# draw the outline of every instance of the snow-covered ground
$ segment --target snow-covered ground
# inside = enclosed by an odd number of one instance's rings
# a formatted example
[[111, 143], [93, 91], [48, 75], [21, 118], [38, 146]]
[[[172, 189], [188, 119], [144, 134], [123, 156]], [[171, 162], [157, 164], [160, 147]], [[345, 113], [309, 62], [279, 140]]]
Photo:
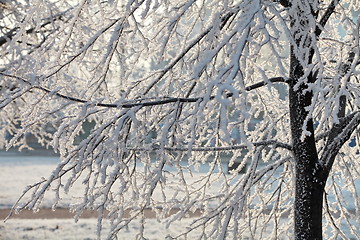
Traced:
[[[31, 240], [91, 240], [96, 239], [96, 219], [81, 219], [75, 224], [72, 219], [14, 219], [4, 223], [0, 223], [0, 240], [18, 240], [22, 239]], [[167, 234], [176, 235], [184, 231], [183, 226], [190, 223], [193, 219], [186, 219], [179, 223], [175, 223], [171, 228], [167, 229], [155, 219], [146, 219], [147, 223], [149, 227], [145, 228], [145, 235], [148, 240], [166, 239]], [[134, 222], [130, 227], [118, 235], [118, 240], [131, 240], [136, 239], [136, 235], [139, 231], [140, 225]], [[104, 234], [110, 228], [106, 222], [104, 225]], [[195, 237], [196, 233], [191, 236]]]
[[[14, 152], [0, 152], [0, 189], [2, 189], [0, 196], [0, 208], [8, 208], [12, 206], [20, 196], [26, 186], [41, 180], [41, 177], [48, 177], [56, 166], [59, 161], [59, 157], [51, 155], [47, 152], [37, 152], [38, 155], [32, 155], [35, 153], [18, 154]], [[51, 197], [45, 198], [42, 207], [51, 207], [53, 198]], [[61, 207], [70, 203], [71, 199], [69, 198], [65, 198]], [[73, 191], [78, 191], [80, 186]]]
[[[49, 152], [43, 152], [20, 154], [13, 152], [0, 152], [0, 209], [8, 209], [14, 204], [26, 186], [39, 180], [43, 177], [48, 177], [59, 161], [58, 157], [49, 154]], [[12, 218], [5, 223], [0, 221], [0, 240], [34, 239], [38, 240], [47, 239], [77, 239], [81, 240], [86, 239], [96, 239], [96, 224], [97, 220], [95, 218], [81, 219], [76, 224], [72, 218], [66, 219], [24, 219]], [[149, 239], [165, 239], [168, 234], [175, 236], [184, 230], [194, 219], [189, 218], [185, 219], [180, 222], [176, 222], [167, 230], [164, 224], [159, 222], [156, 219], [148, 218], [145, 223], [150, 227], [145, 227], [145, 236]], [[127, 240], [136, 239], [136, 235], [139, 231], [140, 225], [138, 222], [134, 222], [129, 228], [119, 234], [118, 239], [125, 239]], [[75, 196], [81, 192], [81, 185], [75, 185], [70, 195]], [[52, 203], [52, 197], [44, 198], [43, 207], [51, 207]], [[63, 199], [61, 207], [67, 207], [71, 201], [71, 197]], [[102, 232], [108, 233], [109, 226], [106, 221]], [[198, 233], [194, 232], [192, 236], [188, 236], [187, 239], [195, 238]]]
[[[0, 211], [2, 208], [3, 218], [5, 209], [10, 209], [20, 196], [27, 185], [37, 182], [43, 177], [47, 178], [59, 162], [59, 158], [46, 151], [29, 152], [21, 153], [0, 151]], [[11, 218], [5, 222], [0, 221], [0, 240], [35, 239], [33, 240], [52, 239], [77, 239], [81, 240], [86, 239], [96, 239], [97, 218], [92, 218], [80, 219], [76, 224], [73, 218], [65, 219], [56, 219], [52, 216], [47, 219], [33, 219]], [[185, 219], [180, 222], [176, 222], [167, 229], [163, 223], [159, 222], [156, 219], [148, 218], [145, 224], [145, 235], [147, 239], [165, 239], [168, 234], [175, 236], [184, 231], [185, 226], [187, 226], [194, 220], [190, 218]], [[81, 196], [82, 184], [74, 184], [67, 197], [63, 197], [59, 207], [68, 207], [72, 201], [74, 197]], [[130, 227], [118, 235], [118, 239], [130, 240], [135, 239], [140, 227], [140, 223], [134, 221]], [[54, 197], [50, 195], [45, 197], [41, 206], [45, 208], [51, 208]], [[106, 221], [103, 230], [104, 234], [108, 233], [109, 225]], [[191, 234], [195, 238], [196, 232]]]
[[[58, 157], [50, 155], [46, 152], [34, 154], [33, 153], [19, 154], [12, 152], [0, 152], [0, 209], [9, 209], [21, 194], [23, 189], [29, 184], [35, 182], [41, 178], [49, 176], [59, 160]], [[24, 219], [12, 218], [5, 222], [1, 221], [0, 226], [0, 240], [10, 240], [27, 239], [40, 240], [45, 239], [69, 239], [73, 240], [96, 239], [96, 230], [97, 218], [80, 219], [76, 224], [73, 219]], [[190, 223], [193, 219], [186, 219], [178, 223], [174, 223], [170, 229], [166, 229], [164, 224], [160, 223], [155, 219], [147, 219], [146, 222], [150, 227], [145, 229], [145, 233], [148, 239], [165, 239], [168, 234], [175, 235], [184, 230], [184, 226]], [[136, 235], [139, 232], [140, 224], [135, 222], [130, 227], [121, 233], [118, 237], [119, 240], [124, 239], [128, 240], [135, 239]], [[43, 206], [47, 207], [51, 206], [52, 198], [45, 198]], [[109, 227], [107, 222], [105, 222], [103, 232], [106, 234]], [[63, 204], [68, 205], [72, 199], [63, 199]], [[76, 196], [77, 187], [72, 191]]]

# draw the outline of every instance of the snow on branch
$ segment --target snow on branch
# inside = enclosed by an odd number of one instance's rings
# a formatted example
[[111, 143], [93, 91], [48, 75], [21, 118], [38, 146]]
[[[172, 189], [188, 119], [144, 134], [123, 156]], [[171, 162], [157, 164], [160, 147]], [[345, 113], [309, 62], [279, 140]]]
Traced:
[[[141, 102], [143, 100], [126, 100], [125, 103], [115, 104], [116, 103], [99, 103], [97, 102], [91, 103], [91, 101], [65, 95], [58, 92], [59, 90], [54, 91], [38, 85], [34, 85], [24, 78], [12, 75], [6, 73], [0, 72], [0, 75], [16, 79], [28, 84], [33, 88], [41, 90], [45, 92], [63, 99], [75, 102], [82, 103], [91, 104], [95, 106], [101, 107], [114, 108], [127, 108], [152, 106], [161, 105], [172, 103], [195, 103], [203, 100], [203, 97], [185, 98], [163, 97], [157, 97], [158, 100], [151, 101]], [[267, 81], [262, 81], [251, 85], [246, 87], [245, 90], [249, 91], [265, 86], [269, 83], [277, 83], [279, 82], [284, 83], [288, 83], [289, 81], [288, 79], [281, 77], [276, 77], [268, 79]], [[233, 93], [229, 93], [225, 96], [228, 98], [233, 97]], [[216, 96], [210, 96], [210, 100], [216, 99]], [[126, 103], [127, 102], [135, 102], [133, 103]]]
[[343, 145], [350, 137], [354, 131], [360, 124], [360, 111], [357, 111], [341, 119], [340, 120], [339, 124], [335, 124], [331, 130], [330, 129], [329, 137], [327, 140], [323, 153], [320, 159], [320, 164], [326, 167], [327, 174], [328, 174], [337, 155], [340, 149]]
[[287, 7], [291, 7], [291, 1], [287, 0], [274, 0], [274, 2], [278, 2], [279, 3], [283, 6], [289, 8]]
[[335, 10], [336, 6], [341, 2], [338, 0], [332, 0], [328, 7], [327, 7], [325, 12], [321, 18], [319, 22], [319, 26], [316, 26], [316, 28], [315, 32], [316, 36], [320, 36], [320, 35], [322, 32], [324, 27]]
[[[357, 108], [359, 99], [358, 56], [358, 27], [353, 21], [347, 22], [337, 18], [351, 15], [338, 6], [340, 1], [291, 1], [287, 0], [203, 1], [190, 0], [172, 1], [84, 1], [63, 17], [68, 20], [47, 19], [46, 15], [68, 8], [67, 1], [57, 1], [56, 5], [44, 7], [41, 0], [31, 7], [24, 23], [13, 23], [0, 39], [0, 46], [7, 49], [4, 70], [0, 72], [0, 145], [6, 147], [23, 146], [29, 132], [60, 155], [60, 163], [47, 177], [28, 187], [11, 212], [25, 208], [38, 209], [45, 196], [55, 194], [54, 209], [78, 182], [84, 190], [76, 193], [76, 201], [72, 206], [77, 220], [87, 208], [98, 210], [98, 235], [101, 231], [102, 221], [107, 217], [111, 223], [109, 238], [113, 238], [134, 221], [140, 220], [139, 239], [146, 237], [143, 231], [146, 224], [145, 210], [153, 211], [158, 219], [168, 225], [196, 211], [194, 223], [183, 230], [185, 238], [192, 238], [189, 233], [199, 229], [202, 239], [230, 238], [277, 239], [289, 237], [293, 223], [283, 224], [285, 218], [294, 214], [294, 193], [299, 162], [296, 153], [305, 158], [310, 155], [302, 154], [308, 146], [292, 144], [293, 129], [300, 131], [304, 120], [297, 118], [300, 128], [293, 125], [294, 112], [307, 112], [318, 134], [314, 140], [316, 145], [310, 161], [321, 158], [322, 164], [330, 169], [334, 157], [341, 155], [354, 178], [358, 178], [358, 162], [351, 159], [359, 153], [345, 143], [359, 127], [360, 114]], [[297, 82], [304, 83], [304, 91], [296, 91], [299, 108], [292, 108], [289, 102], [291, 86]], [[38, 48], [26, 45], [33, 37], [36, 42], [45, 38], [46, 42]], [[345, 168], [334, 162], [334, 178], [345, 172]], [[302, 73], [291, 75], [297, 63]], [[303, 47], [296, 48], [296, 55], [290, 54], [297, 42]], [[337, 29], [345, 29], [344, 36], [339, 36]], [[52, 35], [42, 36], [42, 27]], [[305, 62], [294, 58], [308, 55]], [[35, 14], [41, 10], [53, 10], [40, 15]], [[341, 113], [349, 111], [354, 113], [344, 117]], [[338, 154], [341, 147], [347, 152], [343, 155]], [[298, 18], [295, 25], [288, 20]], [[57, 21], [50, 30], [51, 21]]]
[[[185, 152], [191, 151], [196, 152], [208, 152], [225, 151], [238, 150], [242, 149], [246, 149], [249, 147], [248, 144], [244, 145], [238, 145], [219, 147], [194, 147], [189, 149], [188, 147], [165, 147], [167, 146], [160, 148], [161, 147], [141, 148], [127, 148], [127, 150], [136, 151], [153, 151], [160, 150]], [[253, 146], [258, 147], [263, 146], [267, 146], [271, 145], [276, 148], [281, 148], [286, 149], [290, 151], [292, 151], [292, 146], [288, 144], [279, 142], [275, 140], [264, 140], [266, 141], [261, 141], [252, 143]]]
[[[69, 9], [63, 12], [57, 14], [48, 18], [44, 19], [44, 22], [38, 27], [39, 26], [34, 26], [30, 28], [25, 31], [26, 34], [31, 34], [37, 31], [38, 28], [44, 28], [51, 24], [52, 24], [57, 21], [62, 21], [67, 14], [69, 12], [73, 9], [71, 8], [69, 8]], [[11, 41], [18, 32], [20, 28], [18, 27], [14, 27], [6, 32], [3, 36], [0, 37], [0, 46], [1, 46]]]

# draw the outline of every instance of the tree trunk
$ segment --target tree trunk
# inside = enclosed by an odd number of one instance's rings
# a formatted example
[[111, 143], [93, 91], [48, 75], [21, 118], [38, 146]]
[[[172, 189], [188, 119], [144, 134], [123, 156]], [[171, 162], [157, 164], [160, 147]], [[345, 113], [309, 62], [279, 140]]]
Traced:
[[314, 174], [314, 170], [307, 166], [310, 161], [305, 158], [301, 159], [297, 159], [296, 169], [296, 173], [295, 214], [295, 239], [300, 240], [322, 240], [322, 209], [324, 188], [323, 184], [317, 182], [317, 178]]
[[312, 45], [315, 39], [310, 36], [313, 30], [310, 25], [310, 14], [316, 14], [308, 8], [312, 3], [299, 2], [292, 4], [293, 12], [291, 16], [291, 29], [295, 45], [291, 45], [290, 60], [290, 71], [289, 75], [291, 80], [289, 86], [289, 103], [291, 130], [294, 157], [296, 162], [295, 201], [294, 212], [295, 210], [295, 239], [300, 240], [322, 240], [322, 209], [324, 188], [326, 180], [323, 177], [323, 167], [319, 163], [319, 158], [316, 147], [313, 121], [308, 109], [311, 105], [313, 94], [312, 90], [308, 89], [308, 83], [313, 83], [317, 77], [312, 74], [306, 75], [302, 64], [311, 64], [314, 52]]
[[[292, 80], [289, 87], [289, 105], [290, 111], [291, 131], [293, 143], [293, 151], [296, 163], [295, 209], [295, 239], [302, 240], [318, 240], [322, 239], [322, 211], [323, 197], [325, 182], [322, 176], [322, 168], [319, 164], [319, 160], [315, 143], [313, 120], [309, 117], [307, 107], [310, 106], [313, 95], [312, 91], [303, 91], [308, 88], [305, 83], [296, 87], [295, 85], [304, 74], [303, 68], [292, 51], [290, 68], [291, 68], [290, 76]], [[312, 82], [313, 76], [307, 76], [307, 82]], [[305, 129], [307, 133], [304, 137], [304, 122], [306, 122]]]

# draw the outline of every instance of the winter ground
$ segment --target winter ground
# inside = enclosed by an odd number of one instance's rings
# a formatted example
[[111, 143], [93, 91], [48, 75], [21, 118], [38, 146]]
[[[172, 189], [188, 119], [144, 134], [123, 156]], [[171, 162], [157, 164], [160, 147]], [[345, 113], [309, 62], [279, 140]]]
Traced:
[[[0, 223], [0, 240], [18, 240], [22, 239], [31, 240], [57, 240], [89, 240], [96, 239], [97, 220], [95, 217], [89, 218], [82, 218], [76, 223], [69, 212], [64, 213], [72, 200], [69, 196], [68, 198], [63, 198], [60, 206], [62, 211], [48, 211], [45, 215], [41, 209], [39, 213], [33, 214], [28, 211], [22, 212], [18, 215], [15, 215], [4, 223], [2, 220]], [[9, 212], [11, 207], [17, 200], [26, 186], [39, 180], [43, 177], [48, 177], [59, 161], [58, 157], [49, 154], [49, 152], [30, 152], [23, 154], [19, 154], [15, 152], [0, 152], [0, 218], [4, 219]], [[173, 223], [170, 228], [166, 228], [164, 224], [151, 217], [146, 219], [144, 235], [149, 240], [166, 239], [167, 235], [175, 236], [179, 235], [195, 219], [189, 218], [181, 220], [183, 221]], [[135, 239], [139, 231], [141, 224], [135, 221], [124, 231], [117, 236], [119, 240], [130, 240]], [[82, 186], [75, 184], [69, 194], [73, 197], [81, 196], [81, 192]], [[47, 197], [43, 199], [42, 208], [51, 208], [53, 198]], [[179, 239], [197, 239], [200, 233], [194, 232], [185, 237]], [[109, 232], [109, 223], [105, 222], [102, 232], [105, 234]]]
[[[22, 239], [31, 240], [91, 240], [96, 239], [96, 219], [92, 218], [93, 219], [81, 219], [75, 224], [72, 219], [14, 219], [0, 225], [0, 240], [18, 240]], [[145, 228], [145, 235], [147, 239], [166, 239], [167, 234], [175, 235], [180, 233], [183, 229], [183, 225], [191, 223], [191, 219], [184, 220], [180, 223], [173, 224], [171, 228], [167, 229], [161, 224], [156, 221], [156, 219], [147, 219], [147, 224], [152, 227]], [[118, 240], [131, 240], [136, 238], [136, 234], [139, 232], [140, 224], [132, 224], [129, 228], [122, 232], [118, 236]], [[106, 222], [104, 225], [104, 233], [110, 228]]]
[[[27, 216], [20, 215], [10, 219], [5, 223], [0, 221], [0, 240], [16, 240], [25, 239], [29, 240], [56, 239], [67, 239], [71, 240], [96, 239], [97, 218], [81, 218], [76, 224], [71, 217], [71, 213], [61, 214], [58, 211], [54, 213], [49, 211], [41, 216], [41, 211], [36, 215], [27, 212]], [[0, 218], [4, 218], [14, 202], [16, 202], [22, 191], [28, 184], [38, 181], [42, 177], [47, 177], [55, 167], [58, 161], [58, 157], [51, 155], [47, 152], [28, 153], [20, 155], [14, 152], [0, 152]], [[165, 239], [167, 235], [176, 236], [185, 229], [193, 220], [192, 218], [185, 219], [180, 222], [176, 222], [167, 229], [164, 224], [159, 222], [153, 218], [146, 218], [145, 233], [146, 238], [150, 240]], [[140, 223], [135, 222], [127, 229], [119, 234], [118, 239], [131, 240], [136, 238], [140, 228]], [[81, 193], [81, 186], [75, 186], [70, 195], [75, 197]], [[44, 199], [42, 207], [47, 208], [51, 207], [52, 201], [52, 197]], [[62, 200], [63, 213], [67, 208], [71, 201], [70, 197]], [[107, 233], [110, 226], [106, 221], [102, 232]], [[185, 239], [192, 239], [201, 233], [194, 233]], [[360, 192], [360, 184], [356, 184], [358, 189]], [[348, 239], [357, 239], [348, 237]]]
[[[16, 215], [5, 222], [0, 221], [0, 240], [16, 240], [20, 239], [33, 240], [57, 239], [66, 240], [85, 240], [96, 239], [97, 218], [81, 218], [76, 224], [71, 217], [71, 213], [65, 214], [67, 218], [61, 218], [65, 216], [58, 212], [41, 214], [41, 209], [38, 215], [27, 212], [25, 217], [24, 214]], [[3, 219], [9, 211], [8, 209], [14, 204], [26, 186], [37, 181], [42, 177], [47, 177], [55, 167], [58, 161], [58, 157], [50, 155], [46, 152], [28, 153], [20, 155], [14, 152], [0, 152], [0, 217]], [[186, 219], [173, 225], [167, 229], [164, 224], [160, 223], [155, 218], [148, 218], [145, 224], [151, 227], [145, 227], [145, 236], [149, 239], [165, 239], [167, 235], [177, 235], [184, 230], [185, 226], [190, 224], [192, 220], [191, 218]], [[135, 239], [140, 227], [140, 223], [133, 223], [129, 228], [121, 232], [117, 239], [131, 240]], [[52, 197], [44, 199], [42, 207], [47, 208], [51, 207]], [[81, 186], [75, 186], [70, 195], [75, 196], [80, 193]], [[61, 207], [67, 207], [71, 200], [70, 197], [63, 199]], [[102, 232], [107, 233], [110, 226], [106, 221]]]

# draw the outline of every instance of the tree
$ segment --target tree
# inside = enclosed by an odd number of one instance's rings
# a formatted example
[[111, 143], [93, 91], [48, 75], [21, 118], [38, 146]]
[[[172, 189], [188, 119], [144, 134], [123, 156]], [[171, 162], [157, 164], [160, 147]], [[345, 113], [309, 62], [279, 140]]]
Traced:
[[[99, 237], [104, 215], [111, 220], [110, 239], [133, 221], [139, 220], [142, 225], [146, 222], [144, 211], [152, 208], [168, 225], [196, 210], [196, 220], [178, 237], [185, 236], [196, 230], [201, 232], [200, 239], [220, 239], [245, 236], [258, 239], [286, 237], [300, 239], [344, 238], [360, 237], [354, 223], [359, 221], [359, 196], [356, 190], [359, 166], [360, 82], [358, 78], [359, 50], [359, 5], [357, 1], [303, 1], [271, 0], [258, 1], [149, 1], [82, 1], [77, 5], [65, 1], [31, 5], [13, 38], [2, 45], [2, 50], [11, 56], [8, 66], [1, 72], [0, 86], [4, 86], [1, 93], [1, 136], [10, 131], [14, 136], [8, 141], [3, 137], [2, 144], [8, 148], [17, 144], [26, 146], [25, 134], [31, 132], [44, 144], [60, 154], [61, 162], [49, 177], [29, 186], [24, 194], [32, 191], [31, 197], [22, 196], [13, 209], [37, 209], [44, 195], [53, 189], [57, 198], [54, 207], [75, 182], [80, 181], [85, 185], [82, 201], [73, 205], [77, 219], [86, 208], [97, 209], [99, 216]], [[26, 30], [30, 26], [41, 26], [55, 13], [65, 14], [69, 20], [56, 22], [55, 31], [39, 46], [30, 50], [26, 44], [29, 34]], [[245, 174], [239, 176], [235, 170], [230, 174], [223, 168], [224, 154], [228, 154], [229, 166], [240, 160], [237, 170], [247, 166]], [[80, 142], [74, 141], [87, 121], [95, 123], [91, 133]], [[198, 174], [196, 169], [208, 163], [208, 172]], [[53, 136], [44, 130], [49, 125], [57, 129]], [[353, 198], [344, 200], [341, 196], [347, 192]], [[142, 227], [138, 238], [144, 237]]]

